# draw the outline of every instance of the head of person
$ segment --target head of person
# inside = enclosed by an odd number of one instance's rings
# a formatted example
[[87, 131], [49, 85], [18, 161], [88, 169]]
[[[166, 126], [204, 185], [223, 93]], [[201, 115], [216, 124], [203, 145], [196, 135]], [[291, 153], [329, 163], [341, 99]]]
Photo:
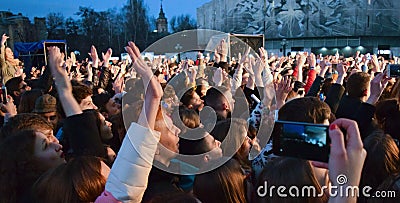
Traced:
[[33, 89], [29, 91], [25, 91], [21, 96], [20, 101], [18, 108], [18, 113], [30, 113], [34, 110], [35, 106], [36, 99], [43, 95], [43, 93], [41, 89]]
[[161, 107], [159, 107], [157, 115], [154, 129], [159, 132], [160, 132], [160, 139], [157, 150], [156, 151], [155, 160], [156, 160], [167, 166], [168, 166], [171, 159], [175, 157], [176, 157], [177, 153], [179, 153], [179, 135], [181, 131], [178, 127], [173, 124], [172, 119], [168, 116], [166, 116]]
[[200, 111], [202, 110], [204, 106], [204, 102], [197, 93], [196, 94], [195, 88], [191, 88], [185, 92], [182, 96], [180, 101], [183, 103], [181, 104], [187, 107], [187, 108], [197, 110], [195, 111]]
[[[311, 164], [309, 161], [300, 159], [285, 157], [277, 157], [268, 162], [264, 167], [258, 179], [255, 189], [257, 193], [257, 202], [323, 202], [327, 202], [328, 198], [325, 194], [321, 197], [312, 197], [312, 195], [309, 197], [281, 197], [276, 193], [270, 194], [270, 186], [283, 186], [287, 188], [296, 187], [300, 190], [305, 187], [314, 187], [316, 194], [323, 194], [321, 187], [317, 180]], [[278, 190], [273, 190], [271, 191], [275, 192]]]
[[346, 86], [346, 90], [347, 92], [349, 97], [359, 98], [363, 100], [364, 102], [369, 97], [370, 93], [370, 77], [368, 73], [362, 72], [358, 72], [353, 74], [348, 78]]
[[92, 97], [94, 103], [98, 108], [101, 113], [107, 118], [108, 118], [119, 113], [121, 110], [121, 105], [115, 101], [115, 100], [110, 94], [106, 93], [100, 93], [102, 94], [98, 94]]
[[55, 129], [57, 125], [58, 121], [57, 108], [57, 102], [56, 98], [48, 94], [45, 94], [36, 99], [35, 106], [33, 112], [34, 113], [36, 113], [44, 118], [53, 125], [53, 129]]
[[240, 165], [248, 165], [248, 159], [251, 147], [252, 139], [248, 137], [248, 129], [246, 120], [235, 118], [231, 118], [233, 119], [228, 119], [217, 122], [213, 130], [210, 134], [214, 136], [216, 140], [222, 142], [221, 146], [224, 156], [232, 156], [239, 161]]
[[0, 142], [6, 138], [24, 130], [33, 130], [41, 132], [52, 142], [58, 143], [59, 142], [53, 133], [53, 125], [45, 119], [42, 117], [36, 114], [32, 113], [21, 113], [23, 114], [18, 114], [11, 118], [9, 120], [3, 127], [0, 132]]
[[200, 169], [203, 165], [211, 160], [216, 159], [222, 157], [222, 150], [220, 146], [221, 142], [217, 140], [212, 136], [208, 132], [202, 128], [197, 128], [195, 129], [189, 130], [185, 133], [180, 136], [179, 145], [179, 150], [180, 154], [189, 155], [201, 155], [198, 160], [195, 160], [195, 163], [190, 163], [195, 165]]
[[201, 98], [203, 99], [204, 98], [206, 94], [208, 89], [210, 88], [209, 84], [207, 80], [203, 78], [198, 78], [197, 80], [196, 78], [197, 89], [196, 87], [196, 92], [200, 97]]
[[390, 100], [385, 100], [378, 102], [376, 106], [375, 117], [377, 121], [380, 128], [384, 130], [384, 132], [390, 135], [395, 139], [400, 140], [400, 124], [399, 126], [400, 118], [400, 105], [398, 100], [396, 99], [388, 99]]
[[6, 47], [5, 52], [5, 59], [8, 61], [13, 61], [14, 59], [14, 54], [10, 47]]
[[57, 142], [52, 142], [47, 136], [40, 132], [32, 130], [19, 131], [16, 135], [10, 136], [1, 143], [0, 150], [0, 163], [1, 161], [0, 170], [3, 174], [0, 178], [0, 202], [20, 202], [22, 198], [26, 198], [34, 182], [46, 171], [61, 164], [65, 163], [65, 160], [63, 156], [62, 146]]
[[171, 85], [165, 84], [161, 86], [163, 86], [163, 89], [162, 106], [165, 111], [168, 115], [171, 115], [174, 110], [178, 105], [179, 107], [179, 100], [174, 89]]
[[[193, 194], [202, 202], [208, 202], [212, 203], [223, 202], [237, 202], [246, 203], [246, 193], [245, 176], [241, 167], [239, 163], [234, 159], [229, 159], [227, 162], [215, 169], [195, 176], [193, 188]], [[220, 160], [215, 160], [208, 163], [212, 166], [212, 165], [219, 164]]]
[[88, 86], [81, 83], [77, 83], [72, 85], [72, 92], [73, 96], [78, 103], [81, 109], [82, 110], [93, 109], [97, 109], [97, 107], [93, 102], [92, 97], [93, 93], [92, 89]]
[[234, 100], [230, 91], [226, 88], [221, 86], [221, 87], [216, 88], [216, 87], [209, 88], [205, 97], [205, 105], [210, 107], [213, 108], [219, 118], [225, 119], [230, 117], [230, 115], [234, 107]]
[[13, 77], [6, 82], [6, 86], [8, 94], [12, 96], [14, 99], [15, 100], [16, 98], [21, 96], [24, 92], [29, 90], [31, 89], [27, 84], [22, 78], [23, 77]]
[[364, 147], [367, 152], [367, 156], [364, 165], [362, 173], [361, 180], [360, 184], [364, 186], [369, 186], [375, 189], [387, 178], [393, 175], [400, 173], [400, 165], [399, 148], [396, 143], [391, 136], [380, 131], [378, 131], [370, 135], [363, 140]]
[[106, 180], [111, 169], [102, 161], [99, 158], [87, 156], [88, 157], [83, 156], [72, 159], [68, 163], [64, 163], [55, 168], [50, 170], [40, 177], [34, 185], [32, 190], [34, 195], [35, 202], [51, 203], [54, 202], [94, 202], [99, 195], [104, 191]]
[[282, 107], [279, 111], [278, 115], [278, 119], [285, 121], [302, 122], [320, 124], [329, 124], [329, 122], [331, 111], [329, 106], [315, 97], [304, 97], [300, 98], [294, 99], [286, 103]]

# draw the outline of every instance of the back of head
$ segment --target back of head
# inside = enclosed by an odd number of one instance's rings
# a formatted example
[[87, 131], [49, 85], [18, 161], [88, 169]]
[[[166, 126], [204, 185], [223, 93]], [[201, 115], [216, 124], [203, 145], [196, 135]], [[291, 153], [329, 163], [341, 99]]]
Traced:
[[29, 189], [41, 174], [45, 171], [35, 160], [33, 156], [34, 152], [35, 141], [36, 135], [34, 131], [30, 130], [31, 131], [22, 131], [5, 139], [0, 145], [0, 170], [1, 174], [0, 179], [0, 202], [22, 202], [21, 200], [25, 198], [29, 195]]
[[395, 139], [400, 139], [400, 105], [397, 99], [390, 99], [388, 100], [384, 100], [379, 102], [376, 106], [375, 116], [379, 125], [384, 131], [386, 133], [390, 135]]
[[110, 94], [106, 93], [102, 93], [100, 94], [95, 95], [91, 98], [93, 99], [93, 103], [97, 106], [100, 112], [107, 112], [106, 107], [106, 105], [112, 97]]
[[33, 89], [29, 91], [25, 91], [21, 96], [20, 102], [18, 108], [18, 113], [30, 113], [34, 110], [35, 104], [37, 98], [43, 95], [43, 93], [41, 89]]
[[[269, 194], [270, 190], [269, 186], [285, 186], [286, 188], [297, 187], [300, 191], [305, 186], [310, 187], [314, 187], [316, 194], [321, 194], [321, 187], [318, 182], [315, 175], [310, 162], [309, 161], [295, 158], [285, 157], [277, 157], [268, 162], [264, 167], [262, 172], [258, 178], [258, 182], [256, 188], [258, 193], [258, 202], [327, 202], [327, 196], [320, 197], [309, 195], [309, 197], [286, 197], [284, 198], [279, 196], [278, 193]], [[260, 187], [264, 187], [263, 190], [259, 190]]]
[[36, 114], [30, 113], [21, 113], [23, 114], [18, 114], [11, 118], [9, 120], [3, 127], [0, 132], [0, 142], [1, 142], [7, 137], [12, 135], [19, 131], [26, 130], [35, 130], [39, 131], [44, 130], [53, 130], [53, 127], [51, 123], [50, 123], [42, 117]]
[[367, 95], [368, 94], [366, 94], [369, 88], [370, 82], [370, 77], [368, 73], [362, 72], [358, 72], [353, 74], [348, 78], [346, 86], [346, 90], [348, 94], [348, 96], [353, 97], [360, 98]]
[[86, 85], [85, 85], [81, 83], [74, 83], [72, 87], [72, 93], [76, 101], [80, 104], [82, 100], [89, 96], [93, 95], [93, 92], [91, 88]]
[[[234, 159], [231, 159], [219, 167], [211, 171], [202, 174], [196, 175], [194, 182], [193, 191], [194, 195], [202, 202], [212, 203], [229, 202], [237, 202], [246, 203], [245, 181], [245, 176], [242, 171], [240, 164]], [[208, 163], [211, 165], [218, 163], [221, 160], [215, 160]]]
[[43, 203], [64, 202], [66, 203], [71, 202], [94, 202], [96, 199], [104, 190], [106, 179], [101, 173], [101, 159], [94, 157], [78, 157], [47, 172], [42, 176], [38, 180], [33, 187], [34, 201]]
[[378, 131], [364, 139], [363, 143], [365, 148], [367, 152], [367, 156], [364, 164], [361, 181], [361, 185], [367, 185], [375, 189], [387, 178], [392, 175], [400, 173], [400, 164], [399, 149], [395, 142], [390, 135], [385, 134], [380, 131]]
[[[179, 151], [181, 154], [188, 155], [197, 155], [201, 154], [206, 153], [212, 150], [212, 149], [208, 144], [205, 139], [205, 136], [209, 135], [208, 134], [208, 132], [201, 128], [197, 128], [188, 131], [181, 135], [179, 136], [181, 137], [179, 141]], [[189, 139], [184, 139], [187, 138]]]
[[217, 88], [215, 87], [211, 87], [211, 88], [207, 90], [206, 96], [204, 98], [204, 102], [206, 106], [210, 106], [216, 110], [221, 110], [221, 103], [226, 99], [224, 95], [225, 92], [229, 90], [222, 86]]
[[245, 120], [236, 118], [230, 118], [232, 119], [228, 119], [217, 122], [217, 123], [213, 130], [210, 134], [215, 137], [218, 141], [222, 142], [221, 147], [225, 156], [231, 156], [238, 152], [238, 151], [242, 145], [246, 138], [247, 134], [247, 123]]
[[20, 88], [19, 90], [19, 84], [23, 81], [22, 78], [23, 77], [14, 77], [10, 79], [6, 82], [6, 85], [5, 83], [8, 93], [8, 94], [13, 95], [14, 90], [19, 92]]
[[304, 97], [302, 98], [294, 99], [286, 103], [279, 111], [279, 120], [298, 122], [317, 123], [324, 123], [325, 119], [329, 119], [331, 111], [328, 105], [315, 97]]

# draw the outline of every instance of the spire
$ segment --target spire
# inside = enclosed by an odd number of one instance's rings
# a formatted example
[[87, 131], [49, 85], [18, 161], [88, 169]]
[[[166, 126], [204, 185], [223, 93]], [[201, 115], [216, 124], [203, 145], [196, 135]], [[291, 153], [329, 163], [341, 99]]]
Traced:
[[162, 0], [161, 1], [161, 3], [159, 17], [157, 18], [161, 19], [165, 19], [165, 13], [163, 12], [162, 1]]

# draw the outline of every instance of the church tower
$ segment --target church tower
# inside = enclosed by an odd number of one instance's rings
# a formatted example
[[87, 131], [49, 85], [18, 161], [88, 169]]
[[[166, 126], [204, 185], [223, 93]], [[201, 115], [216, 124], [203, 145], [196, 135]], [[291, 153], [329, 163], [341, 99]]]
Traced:
[[162, 0], [161, 0], [161, 4], [159, 16], [157, 19], [156, 26], [157, 24], [157, 32], [160, 33], [167, 33], [168, 31], [168, 27], [167, 18], [166, 18], [164, 13], [163, 11], [162, 4]]

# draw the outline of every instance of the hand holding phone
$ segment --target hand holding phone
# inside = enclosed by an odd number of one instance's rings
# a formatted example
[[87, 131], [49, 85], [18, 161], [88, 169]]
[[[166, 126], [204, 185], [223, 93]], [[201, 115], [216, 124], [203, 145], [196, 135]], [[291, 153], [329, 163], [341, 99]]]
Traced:
[[400, 76], [400, 64], [388, 64], [386, 71], [387, 69], [387, 76], [390, 77], [395, 78], [399, 78]]
[[323, 162], [328, 162], [330, 149], [329, 127], [328, 125], [308, 123], [286, 121], [276, 120], [272, 134], [273, 142], [273, 153], [280, 156], [286, 156], [300, 158], [308, 160], [318, 161]]

